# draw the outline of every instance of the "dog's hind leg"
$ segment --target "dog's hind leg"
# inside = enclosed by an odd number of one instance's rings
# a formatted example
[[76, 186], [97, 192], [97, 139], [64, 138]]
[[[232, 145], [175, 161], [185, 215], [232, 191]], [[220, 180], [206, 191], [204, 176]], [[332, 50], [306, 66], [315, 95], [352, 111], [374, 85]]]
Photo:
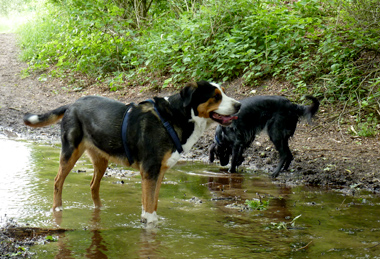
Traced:
[[283, 141], [285, 142], [284, 143], [285, 151], [287, 155], [286, 154], [286, 159], [284, 165], [283, 170], [287, 170], [289, 168], [291, 161], [292, 163], [293, 157], [293, 156], [288, 145], [288, 139], [287, 139]]
[[276, 148], [280, 155], [280, 161], [278, 164], [278, 165], [271, 176], [274, 178], [276, 178], [279, 174], [281, 170], [287, 170], [290, 164], [293, 159], [293, 157], [289, 148], [288, 143], [288, 138], [285, 139], [272, 141], [274, 144]]
[[101, 208], [101, 202], [99, 193], [101, 180], [107, 168], [108, 164], [108, 160], [100, 155], [98, 152], [91, 149], [87, 151], [90, 157], [93, 164], [94, 170], [94, 172], [92, 180], [90, 184], [92, 197], [95, 208], [97, 209]]
[[66, 178], [74, 166], [77, 161], [82, 155], [84, 151], [84, 146], [82, 142], [78, 147], [71, 150], [67, 149], [65, 144], [63, 142], [60, 158], [60, 163], [58, 173], [55, 178], [53, 198], [53, 211], [57, 211], [62, 210], [62, 195], [63, 185]]

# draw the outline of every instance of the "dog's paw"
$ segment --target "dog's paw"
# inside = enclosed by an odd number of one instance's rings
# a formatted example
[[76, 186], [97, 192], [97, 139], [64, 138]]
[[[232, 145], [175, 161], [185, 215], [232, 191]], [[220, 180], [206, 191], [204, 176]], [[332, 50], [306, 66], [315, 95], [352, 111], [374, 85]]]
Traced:
[[141, 215], [141, 222], [146, 224], [147, 227], [156, 226], [158, 221], [158, 217], [156, 211], [155, 211], [152, 213], [150, 213], [143, 211]]
[[230, 173], [237, 173], [237, 170], [235, 168], [231, 168], [227, 171]]
[[270, 175], [272, 179], [276, 179], [278, 177], [279, 173], [280, 172], [275, 172]]
[[52, 210], [54, 212], [58, 212], [63, 211], [63, 207], [61, 206], [56, 206], [58, 207], [53, 207]]

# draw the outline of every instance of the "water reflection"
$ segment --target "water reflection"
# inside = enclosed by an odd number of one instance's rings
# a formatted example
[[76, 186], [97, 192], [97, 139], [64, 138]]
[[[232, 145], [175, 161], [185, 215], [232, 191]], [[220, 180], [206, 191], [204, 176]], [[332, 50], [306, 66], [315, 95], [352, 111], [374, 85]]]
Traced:
[[160, 241], [156, 239], [159, 231], [157, 228], [152, 228], [150, 229], [142, 229], [141, 231], [139, 245], [139, 253], [138, 251], [139, 258], [165, 258], [158, 255], [158, 251], [162, 248], [160, 248], [161, 243]]
[[101, 220], [100, 216], [101, 210], [99, 209], [94, 209], [92, 218], [91, 223], [91, 244], [86, 250], [86, 258], [96, 259], [100, 258], [98, 259], [108, 258], [104, 252], [108, 251], [106, 244], [107, 246], [107, 244], [101, 234]]
[[[113, 246], [104, 239], [104, 232], [107, 232], [107, 228], [102, 225], [102, 211], [98, 209], [93, 209], [92, 217], [89, 223], [89, 229], [84, 230], [89, 232], [88, 236], [90, 237], [91, 242], [85, 250], [84, 257], [92, 259], [99, 259], [114, 258], [107, 255], [108, 247]], [[139, 231], [140, 233], [139, 239], [135, 241], [139, 248], [137, 253], [139, 258], [165, 258], [158, 256], [158, 252], [160, 249], [160, 241], [156, 240], [156, 238], [160, 230], [159, 228], [147, 228], [141, 227]], [[60, 234], [57, 242], [58, 250], [54, 257], [58, 259], [75, 258], [75, 248], [68, 242], [70, 237], [70, 231], [65, 232], [67, 233]], [[62, 217], [63, 211], [53, 212], [54, 221], [57, 225], [58, 228], [62, 222]], [[131, 254], [132, 259], [136, 257]]]
[[[103, 252], [108, 252], [107, 245], [101, 233], [102, 232], [101, 217], [101, 210], [97, 209], [94, 209], [90, 223], [90, 229], [89, 229], [91, 240], [91, 244], [86, 249], [85, 258], [98, 259], [104, 259], [109, 257]], [[60, 259], [70, 258], [74, 258], [74, 253], [72, 252], [73, 248], [69, 246], [68, 239], [68, 235], [64, 233], [64, 234], [60, 235], [57, 244], [58, 248], [59, 248], [55, 258]], [[56, 224], [58, 228], [62, 222], [62, 217], [63, 211], [54, 211], [53, 214], [53, 220]]]
[[[1, 139], [0, 172], [2, 180], [0, 184], [0, 213], [14, 216], [17, 221], [39, 227], [72, 229], [59, 236], [58, 242], [32, 247], [38, 258], [184, 258], [280, 258], [317, 258], [323, 254], [351, 257], [376, 256], [378, 246], [380, 199], [377, 195], [344, 196], [336, 192], [304, 187], [290, 187], [274, 185], [268, 177], [254, 173], [230, 174], [220, 171], [218, 167], [194, 163], [180, 163], [166, 174], [160, 193], [159, 218], [158, 229], [145, 229], [139, 220], [141, 209], [141, 180], [139, 174], [123, 178], [123, 184], [110, 177], [106, 177], [102, 180], [101, 191], [102, 202], [105, 207], [101, 210], [93, 210], [89, 187], [91, 179], [91, 166], [87, 160], [77, 163], [77, 168], [68, 177], [65, 183], [64, 200], [64, 211], [52, 213], [51, 208], [53, 183], [58, 167], [59, 148]], [[230, 205], [241, 204], [254, 198], [270, 199], [268, 211], [255, 211], [239, 210]], [[268, 228], [274, 223], [288, 222], [301, 213], [302, 217], [297, 222], [298, 227], [289, 229]], [[303, 248], [312, 240], [311, 244]]]
[[26, 144], [22, 142], [11, 141], [0, 137], [0, 177], [1, 181], [0, 188], [0, 197], [1, 201], [0, 212], [1, 216], [7, 215], [7, 217], [25, 216], [21, 204], [25, 205], [32, 195], [31, 188], [25, 188], [25, 186], [34, 186], [34, 178], [35, 174], [29, 170], [31, 162], [30, 151]]
[[242, 189], [243, 178], [242, 175], [236, 174], [226, 174], [222, 176], [220, 175], [217, 177], [209, 177], [208, 180], [208, 184], [209, 190], [214, 191], [222, 191], [234, 189]]
[[60, 234], [59, 237], [57, 244], [58, 248], [58, 251], [54, 258], [59, 259], [70, 259], [74, 258], [74, 255], [71, 249], [70, 250], [66, 242], [66, 234], [64, 233], [62, 234]]
[[[158, 227], [146, 229], [143, 224], [127, 224], [127, 228], [117, 230], [113, 240], [110, 236], [116, 226], [110, 223], [110, 207], [103, 210], [94, 210], [87, 226], [87, 238], [89, 242], [81, 249], [85, 251], [83, 258], [112, 258], [120, 256], [126, 258], [167, 258], [167, 253], [173, 257], [172, 251], [180, 250], [173, 254], [182, 254], [180, 246], [189, 246], [182, 251], [186, 254], [195, 249], [192, 253], [198, 254], [197, 248], [204, 251], [199, 253], [215, 253], [214, 246], [223, 246], [230, 247], [225, 251], [239, 249], [240, 244], [227, 244], [242, 234], [245, 226], [251, 237], [249, 243], [258, 243], [254, 246], [262, 246], [262, 242], [257, 242], [254, 235], [256, 227], [251, 229], [252, 219], [247, 212], [238, 212], [225, 206], [233, 200], [221, 198], [239, 197], [239, 203], [244, 203], [245, 199], [252, 198], [252, 181], [245, 181], [243, 176], [238, 174], [213, 173], [208, 172], [204, 174], [197, 168], [198, 174], [194, 176], [182, 175], [184, 180], [182, 185], [172, 181], [179, 176], [168, 174], [166, 181], [173, 185], [164, 184], [163, 195], [167, 194], [167, 191], [174, 187], [181, 187], [174, 192], [176, 193], [184, 187], [191, 194], [190, 188], [194, 188], [194, 193], [198, 193], [199, 189], [205, 189], [209, 191], [208, 195], [202, 198], [206, 204], [200, 206], [195, 209], [194, 205], [185, 200], [181, 199], [176, 207], [167, 204], [172, 203], [173, 197], [159, 199], [162, 206], [160, 213], [165, 218], [161, 218]], [[71, 258], [78, 249], [70, 241], [74, 237], [68, 232], [59, 239], [57, 253], [54, 258]], [[58, 227], [66, 226], [70, 216], [63, 217], [69, 212], [65, 210], [54, 213], [54, 222]], [[114, 253], [115, 243], [123, 243], [121, 239], [126, 239], [133, 248], [128, 253], [122, 250], [128, 247], [117, 244], [117, 249], [123, 251], [120, 255]], [[230, 236], [231, 240], [226, 243], [218, 238], [213, 242], [214, 236]], [[274, 186], [266, 182], [258, 184], [270, 189]], [[280, 211], [276, 205], [272, 210]], [[193, 179], [202, 179], [198, 183]], [[261, 194], [264, 189], [258, 189]], [[286, 206], [281, 209], [287, 211]], [[122, 210], [121, 205], [118, 210]], [[213, 211], [214, 207], [218, 211]], [[187, 169], [190, 171], [195, 169]]]

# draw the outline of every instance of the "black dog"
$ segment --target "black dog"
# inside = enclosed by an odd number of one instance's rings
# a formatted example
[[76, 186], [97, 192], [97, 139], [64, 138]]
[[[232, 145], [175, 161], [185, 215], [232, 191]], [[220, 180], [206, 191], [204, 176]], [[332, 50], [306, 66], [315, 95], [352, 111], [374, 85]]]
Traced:
[[104, 97], [90, 96], [81, 98], [72, 104], [63, 106], [41, 115], [31, 114], [26, 114], [24, 118], [25, 124], [32, 127], [42, 127], [56, 122], [62, 119], [61, 130], [61, 136], [62, 146], [59, 170], [55, 179], [53, 205], [53, 210], [62, 210], [62, 190], [65, 179], [77, 161], [86, 150], [89, 155], [95, 168], [91, 184], [92, 199], [96, 208], [102, 207], [99, 195], [100, 182], [107, 168], [109, 161], [136, 168], [140, 171], [142, 179], [142, 200], [143, 208], [142, 217], [143, 221], [154, 224], [157, 220], [156, 213], [160, 186], [165, 172], [177, 162], [183, 149], [186, 153], [195, 143], [212, 122], [227, 126], [237, 117], [232, 115], [237, 113], [240, 107], [239, 102], [225, 95], [223, 89], [216, 84], [201, 81], [197, 83], [189, 83], [177, 94], [164, 98], [155, 97], [154, 100], [147, 101], [137, 104], [124, 104]]
[[214, 142], [210, 148], [209, 160], [213, 163], [215, 156], [219, 159], [222, 166], [227, 165], [232, 154], [230, 172], [236, 172], [237, 167], [241, 165], [244, 160], [243, 153], [250, 145], [254, 140], [256, 135], [265, 129], [280, 155], [280, 161], [277, 167], [273, 172], [272, 177], [277, 177], [282, 169], [287, 170], [293, 158], [288, 145], [289, 138], [293, 136], [298, 122], [301, 117], [305, 117], [310, 122], [314, 114], [318, 111], [319, 106], [319, 102], [314, 96], [307, 96], [305, 97], [313, 102], [310, 106], [303, 106], [294, 104], [284, 97], [278, 96], [255, 96], [241, 100], [242, 105], [237, 119], [228, 127], [223, 127], [219, 125], [216, 130], [215, 138]]

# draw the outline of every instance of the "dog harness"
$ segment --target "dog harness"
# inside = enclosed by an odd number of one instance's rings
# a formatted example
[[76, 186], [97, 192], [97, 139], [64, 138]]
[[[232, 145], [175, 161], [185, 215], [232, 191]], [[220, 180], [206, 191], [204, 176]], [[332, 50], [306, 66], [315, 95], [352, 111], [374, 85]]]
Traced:
[[220, 145], [221, 145], [219, 138], [218, 139], [217, 135], [215, 135], [214, 139], [217, 144]]
[[178, 153], [182, 153], [183, 151], [183, 149], [181, 143], [177, 134], [174, 129], [169, 122], [165, 121], [163, 117], [160, 114], [155, 104], [154, 100], [150, 99], [148, 99], [147, 102], [149, 102], [153, 104], [154, 109], [161, 121], [163, 125], [164, 126], [171, 137], [175, 145], [178, 152]]
[[127, 137], [128, 121], [130, 112], [135, 104], [134, 103], [130, 103], [130, 104], [126, 111], [124, 115], [124, 118], [122, 124], [122, 133], [121, 131], [122, 137], [122, 142], [124, 147], [125, 153], [130, 164], [131, 166], [134, 162], [134, 160], [128, 147], [127, 142]]
[[[151, 103], [152, 103], [155, 111], [157, 115], [166, 129], [173, 141], [175, 145], [178, 152], [178, 153], [182, 153], [183, 149], [181, 143], [177, 134], [174, 129], [169, 122], [165, 121], [165, 120], [160, 114], [157, 108], [155, 103], [153, 99], [149, 99], [145, 101]], [[128, 123], [129, 115], [133, 106], [136, 104], [132, 103], [131, 102], [128, 108], [125, 113], [122, 125], [122, 142], [124, 147], [125, 153], [130, 164], [131, 166], [134, 162], [134, 160], [128, 147], [127, 142], [127, 135]]]

